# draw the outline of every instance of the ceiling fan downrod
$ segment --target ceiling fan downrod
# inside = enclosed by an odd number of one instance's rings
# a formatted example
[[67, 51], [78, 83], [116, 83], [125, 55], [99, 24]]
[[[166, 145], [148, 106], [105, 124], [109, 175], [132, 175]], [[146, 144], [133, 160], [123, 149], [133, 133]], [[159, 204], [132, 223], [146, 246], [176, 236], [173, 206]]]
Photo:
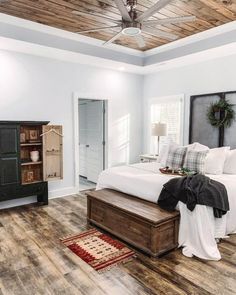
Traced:
[[136, 8], [137, 2], [137, 0], [127, 0], [126, 2], [126, 6], [128, 6], [132, 8]]
[[137, 0], [127, 0], [126, 3], [127, 10], [131, 13], [134, 12], [137, 5]]

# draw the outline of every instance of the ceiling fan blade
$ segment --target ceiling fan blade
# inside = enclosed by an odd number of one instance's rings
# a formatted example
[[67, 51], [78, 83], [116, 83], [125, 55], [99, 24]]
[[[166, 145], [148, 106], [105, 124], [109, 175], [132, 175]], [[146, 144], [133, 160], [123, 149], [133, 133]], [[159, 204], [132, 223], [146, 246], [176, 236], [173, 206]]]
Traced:
[[90, 12], [84, 12], [75, 10], [71, 12], [76, 15], [86, 16], [91, 15], [89, 16], [99, 17], [112, 22], [117, 23], [121, 23], [121, 21], [113, 19], [109, 17], [101, 15], [96, 13]]
[[147, 19], [164, 7], [172, 1], [174, 0], [160, 0], [150, 8], [143, 13], [135, 19], [137, 20], [135, 21], [141, 22]]
[[132, 21], [132, 20], [128, 12], [127, 8], [126, 8], [124, 3], [123, 0], [114, 0], [115, 3], [120, 12], [123, 19], [127, 21]]
[[184, 16], [182, 17], [178, 17], [170, 18], [155, 20], [144, 21], [143, 24], [146, 25], [160, 25], [171, 24], [175, 24], [187, 22], [192, 22], [196, 20], [196, 17], [194, 16]]
[[146, 44], [142, 36], [142, 35], [139, 34], [139, 35], [134, 36], [135, 39], [137, 43], [140, 48], [144, 48], [146, 45]]
[[93, 29], [80, 31], [76, 32], [76, 33], [80, 34], [81, 33], [87, 33], [100, 31], [109, 29], [121, 27], [118, 25], [115, 26], [110, 26], [97, 28]]
[[110, 39], [103, 44], [103, 45], [107, 45], [111, 43], [117, 39], [122, 35], [122, 30], [119, 32]]
[[179, 37], [178, 36], [167, 32], [162, 31], [157, 29], [144, 26], [142, 27], [142, 31], [143, 31], [149, 34], [166, 39], [175, 40]]

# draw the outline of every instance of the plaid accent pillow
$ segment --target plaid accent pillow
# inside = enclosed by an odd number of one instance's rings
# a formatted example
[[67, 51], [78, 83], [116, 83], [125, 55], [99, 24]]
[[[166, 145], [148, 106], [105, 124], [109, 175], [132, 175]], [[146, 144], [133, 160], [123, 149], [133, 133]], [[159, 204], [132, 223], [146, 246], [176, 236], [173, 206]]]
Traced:
[[169, 151], [166, 163], [166, 167], [167, 165], [170, 169], [177, 170], [183, 167], [183, 164], [185, 156], [187, 151], [187, 147], [174, 147], [169, 150]]
[[184, 168], [189, 169], [190, 171], [199, 173], [204, 174], [205, 172], [205, 163], [206, 157], [208, 153], [208, 150], [204, 151], [188, 151], [185, 161]]

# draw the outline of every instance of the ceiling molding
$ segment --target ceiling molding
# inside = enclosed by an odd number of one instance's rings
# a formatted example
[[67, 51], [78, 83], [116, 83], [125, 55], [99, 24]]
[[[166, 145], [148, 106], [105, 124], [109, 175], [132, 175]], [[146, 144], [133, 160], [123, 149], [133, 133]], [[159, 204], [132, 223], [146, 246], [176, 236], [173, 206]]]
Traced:
[[110, 69], [118, 71], [123, 71], [138, 74], [143, 74], [143, 67], [141, 66], [129, 64], [122, 62], [89, 55], [79, 53], [67, 50], [60, 49], [46, 46], [9, 38], [3, 37], [0, 36], [0, 50], [9, 51], [13, 52], [20, 53], [42, 57], [63, 61], [82, 64], [83, 65], [93, 66], [101, 68]]
[[205, 40], [212, 37], [220, 35], [236, 30], [236, 21], [232, 21], [232, 22], [216, 27], [210, 29], [181, 39], [172, 42], [161, 46], [156, 48], [151, 49], [144, 52], [145, 57], [161, 53], [162, 52], [172, 49], [197, 42]]
[[117, 49], [104, 47], [97, 44], [98, 40], [82, 36], [29, 21], [14, 17], [0, 14], [0, 49], [18, 52], [60, 60], [103, 68], [107, 68], [115, 70], [125, 70], [123, 71], [144, 75], [173, 67], [186, 65], [224, 56], [236, 54], [236, 22], [235, 22], [197, 34], [199, 36], [193, 36], [177, 41], [172, 44], [163, 46], [156, 51], [152, 50], [151, 54], [149, 53], [137, 52], [135, 50], [116, 45], [111, 45]]

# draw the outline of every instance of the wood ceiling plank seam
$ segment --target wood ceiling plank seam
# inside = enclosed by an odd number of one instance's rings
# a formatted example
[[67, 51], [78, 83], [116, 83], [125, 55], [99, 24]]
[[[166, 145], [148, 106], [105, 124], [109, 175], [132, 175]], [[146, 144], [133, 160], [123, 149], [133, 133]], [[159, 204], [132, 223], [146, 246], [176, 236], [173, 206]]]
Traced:
[[[176, 24], [162, 25], [162, 27], [164, 27], [168, 28], [172, 30], [172, 33], [175, 33], [174, 29], [177, 32], [181, 32], [181, 29], [184, 36], [181, 37], [185, 37], [189, 35], [189, 32], [193, 32], [194, 30], [195, 29], [188, 24], [183, 23], [181, 24]], [[169, 15], [163, 11], [157, 13], [151, 18], [149, 19], [165, 19], [169, 17], [171, 15]], [[182, 15], [180, 14], [175, 13], [174, 15], [173, 13], [171, 17], [175, 17], [184, 16], [182, 13]], [[183, 31], [184, 29], [185, 31], [185, 32]], [[190, 14], [185, 14], [188, 15]]]
[[[92, 10], [92, 9], [92, 8], [88, 9], [88, 5], [86, 5], [86, 2], [82, 1], [80, 1], [80, 3], [82, 2], [84, 3], [82, 7], [81, 4], [79, 7], [71, 5], [63, 5], [54, 0], [50, 0], [46, 2], [49, 4], [47, 5], [53, 5], [53, 7], [55, 6], [63, 8], [61, 9], [66, 9], [70, 14], [75, 15], [71, 13], [73, 12], [71, 11], [76, 10], [80, 11], [79, 10], [83, 12], [88, 12]], [[121, 16], [118, 13], [114, 15], [113, 13], [107, 14], [105, 14], [98, 6], [99, 10], [95, 12], [102, 15], [104, 14], [104, 16], [108, 16], [118, 20], [120, 20], [119, 16]], [[64, 2], [68, 4], [70, 2]], [[96, 10], [97, 9], [93, 9], [94, 10]]]
[[[103, 9], [99, 6], [92, 4], [92, 5], [86, 1], [81, 0], [79, 1], [80, 5], [74, 10], [81, 10], [81, 8], [85, 10], [86, 11], [93, 11], [100, 14], [104, 14], [104, 16], [107, 16], [115, 18], [121, 19], [121, 16], [117, 8], [110, 5], [109, 8]], [[92, 0], [88, 1], [91, 2]], [[72, 2], [70, 1], [69, 1], [70, 3]], [[49, 0], [51, 1], [53, 0]], [[104, 13], [105, 12], [107, 13]]]
[[[168, 13], [165, 13], [164, 9], [161, 9], [163, 10], [159, 10], [162, 12], [158, 12], [152, 16], [153, 17], [148, 19], [154, 19], [152, 20], [157, 19], [155, 20], [161, 19], [165, 19], [169, 17]], [[192, 27], [190, 27], [188, 26], [190, 25], [182, 23], [184, 24], [169, 24], [173, 27], [171, 28], [176, 28], [179, 32], [179, 29], [181, 29], [185, 30], [189, 32], [189, 31], [193, 31]], [[184, 15], [175, 14], [172, 14], [171, 18], [173, 16], [177, 17], [182, 16]], [[190, 33], [185, 33], [185, 37], [186, 36]], [[167, 25], [161, 25], [164, 26], [169, 26]]]
[[[60, 27], [60, 24], [66, 25], [70, 28], [72, 29], [69, 30], [73, 30], [72, 28], [77, 28], [77, 24], [68, 20], [69, 21], [64, 20], [61, 18], [56, 18], [58, 20], [55, 20], [55, 16], [56, 15], [42, 15], [41, 12], [37, 12], [33, 11], [27, 9], [27, 10], [22, 9], [22, 7], [18, 6], [17, 10], [19, 11], [17, 12], [23, 13], [25, 19], [32, 20], [32, 19], [35, 20], [35, 16], [37, 18], [37, 22], [49, 25], [48, 22], [48, 20], [53, 27], [54, 25], [54, 24]], [[11, 10], [13, 15], [14, 15], [15, 11], [14, 10], [11, 6], [8, 6], [8, 10]], [[1, 7], [0, 10], [1, 12]], [[74, 23], [74, 27], [73, 25]]]
[[[52, 26], [62, 29], [62, 28], [68, 31], [72, 31], [71, 26], [69, 29], [68, 26], [64, 25], [63, 26], [60, 22], [59, 24], [55, 23], [54, 19], [53, 22], [51, 25]], [[41, 21], [37, 21], [39, 20], [34, 16], [33, 15], [32, 20], [39, 23], [43, 23]], [[105, 38], [108, 38], [106, 37], [110, 35], [106, 35], [104, 34], [103, 38], [105, 41]], [[48, 21], [50, 20], [47, 20], [48, 25], [50, 25], [50, 23]], [[75, 31], [79, 30], [78, 29], [76, 26]], [[15, 12], [16, 16], [18, 16], [17, 13], [16, 14]], [[22, 13], [20, 14], [21, 16], [22, 18]], [[113, 30], [112, 33], [114, 33]], [[84, 28], [86, 28], [85, 26]]]
[[[192, 13], [197, 17], [198, 21], [199, 22], [203, 24], [205, 26], [209, 28], [207, 29], [213, 28], [217, 26], [216, 23], [216, 22], [215, 20], [213, 24], [212, 18], [209, 19], [209, 16], [207, 19], [203, 17], [205, 16], [201, 14], [200, 13], [199, 11], [195, 11], [195, 12]], [[188, 10], [189, 9], [185, 7], [184, 10], [187, 12], [191, 12]], [[178, 6], [178, 8], [182, 9], [182, 8]]]
[[[194, 6], [192, 5], [186, 5], [184, 2], [180, 1], [176, 1], [176, 5], [179, 7], [189, 11], [190, 12], [192, 11], [193, 14], [197, 16], [200, 14], [202, 18], [203, 18], [211, 22], [212, 22], [212, 18], [223, 23], [226, 23], [230, 21], [231, 20], [223, 16], [219, 13], [209, 8], [210, 7], [206, 5], [197, 1], [195, 3], [194, 1]], [[193, 5], [193, 2], [189, 2], [192, 3]]]
[[[179, 17], [187, 15], [188, 15], [190, 14], [177, 13], [173, 11], [169, 10], [170, 5], [169, 3], [166, 7], [161, 9], [158, 13], [154, 14], [154, 18], [155, 16], [160, 16], [158, 17], [159, 19], [161, 14], [163, 17], [164, 15], [163, 20], [165, 16], [165, 18], [174, 17]], [[184, 26], [186, 30], [188, 30], [192, 31], [192, 27], [188, 25], [192, 23], [184, 23], [182, 24], [174, 24], [172, 25], [178, 27], [182, 25], [183, 26]]]
[[[198, 13], [193, 14], [197, 17], [197, 21], [202, 24], [205, 28], [206, 29], [213, 28], [214, 26], [214, 25], [206, 20], [203, 19], [202, 15], [201, 15]], [[184, 12], [189, 13], [190, 13], [188, 9], [184, 8], [186, 9], [183, 9]], [[179, 9], [180, 9], [180, 8], [174, 5], [172, 6], [175, 7]]]
[[212, 9], [223, 15], [233, 21], [234, 20], [236, 19], [236, 14], [230, 10], [228, 9], [223, 5], [221, 5], [215, 1], [209, 0], [198, 0], [202, 3], [208, 6]]
[[[209, 29], [209, 26], [213, 27], [212, 26], [212, 25], [208, 23], [202, 22], [203, 24], [200, 25], [199, 22], [200, 18], [198, 16], [195, 21], [188, 23], [188, 25], [192, 27], [193, 28], [194, 28], [198, 29], [199, 27], [199, 26], [206, 28], [204, 29]], [[169, 10], [170, 10], [179, 14], [180, 15], [184, 13], [185, 16], [190, 15], [189, 13], [184, 11], [185, 10], [181, 10], [177, 7], [173, 5], [169, 5]]]
[[[193, 31], [193, 29], [189, 30], [189, 27], [186, 28], [185, 24], [170, 24], [172, 23], [169, 24], [161, 25], [162, 28], [162, 26], [164, 27], [169, 28], [173, 31], [171, 32], [177, 31], [175, 32], [180, 32], [186, 36]], [[166, 14], [162, 14], [166, 17], [164, 18], [175, 17], [179, 17], [180, 15], [169, 13], [169, 16], [168, 13], [164, 13]]]
[[[82, 23], [85, 24], [90, 25], [92, 29], [93, 28], [95, 27], [93, 26], [102, 26], [107, 24], [103, 22], [99, 22], [101, 21], [95, 23], [91, 21], [91, 22], [86, 20], [88, 20], [88, 19], [84, 17], [83, 18]], [[75, 23], [74, 24], [73, 28], [74, 27], [73, 31], [75, 31], [79, 29], [78, 24], [78, 22], [76, 22], [76, 19], [73, 19], [73, 22], [70, 17], [67, 18], [63, 17], [64, 18], [60, 17], [57, 17], [57, 19], [61, 19], [63, 21], [64, 19], [70, 23], [67, 24], [72, 25], [72, 23]], [[23, 4], [25, 3], [21, 3], [20, 7], [24, 7], [28, 8]], [[43, 19], [45, 19], [45, 16], [40, 14], [40, 17]], [[42, 12], [41, 10], [38, 11]], [[36, 6], [35, 9], [37, 9]], [[53, 14], [54, 16], [56, 15], [54, 14]], [[20, 2], [19, 0], [17, 1]], [[8, 7], [10, 7], [9, 5]], [[59, 14], [59, 11], [58, 12]], [[113, 24], [114, 26], [114, 23]], [[86, 30], [86, 27], [85, 28]]]
[[[174, 24], [177, 26], [175, 27], [179, 27], [184, 26], [182, 27], [190, 32], [194, 31], [196, 28], [196, 26], [194, 26], [195, 21], [191, 22], [189, 22], [183, 23], [185, 22], [178, 24]], [[170, 8], [170, 4], [168, 10], [167, 9], [165, 10], [170, 12], [169, 14], [165, 13], [166, 16], [169, 17], [179, 17], [188, 16], [190, 15], [186, 13], [186, 14], [182, 12], [183, 13], [178, 13], [172, 9]]]
[[[68, 13], [70, 18], [72, 18], [76, 19], [76, 17], [81, 17], [79, 16], [78, 16], [72, 13], [73, 10], [75, 10], [67, 7], [64, 7], [64, 10]], [[114, 24], [114, 22], [107, 20], [108, 19], [102, 21], [102, 18], [97, 17], [97, 21], [106, 25], [107, 24], [115, 25]], [[48, 5], [50, 5], [51, 2], [51, 4], [52, 6], [52, 3], [55, 3], [51, 1], [48, 1]], [[96, 16], [87, 16], [93, 18]], [[89, 10], [84, 11], [86, 12]], [[54, 8], [54, 5], [53, 6]]]

